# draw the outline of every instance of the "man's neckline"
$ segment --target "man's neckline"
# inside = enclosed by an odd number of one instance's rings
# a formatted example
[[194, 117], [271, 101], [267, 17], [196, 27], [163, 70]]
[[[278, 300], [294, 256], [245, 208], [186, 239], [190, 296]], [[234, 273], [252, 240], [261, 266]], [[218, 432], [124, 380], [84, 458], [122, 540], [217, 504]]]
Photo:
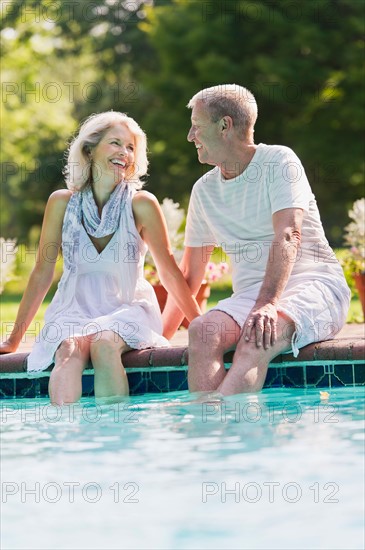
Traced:
[[253, 162], [255, 158], [257, 155], [258, 151], [261, 147], [262, 143], [256, 144], [256, 148], [252, 157], [248, 164], [245, 167], [243, 171], [239, 174], [228, 179], [223, 176], [221, 169], [217, 167], [219, 171], [220, 176], [220, 180], [224, 183], [228, 183], [236, 181], [242, 178], [247, 171], [247, 170]]

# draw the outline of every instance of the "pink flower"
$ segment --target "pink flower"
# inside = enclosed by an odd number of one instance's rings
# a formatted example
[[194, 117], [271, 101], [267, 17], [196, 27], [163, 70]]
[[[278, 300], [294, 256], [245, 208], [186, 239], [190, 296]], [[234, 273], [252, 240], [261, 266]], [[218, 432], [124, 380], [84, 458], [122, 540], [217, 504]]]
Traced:
[[205, 279], [209, 282], [214, 282], [220, 279], [222, 276], [228, 272], [229, 268], [228, 264], [225, 262], [221, 262], [217, 264], [213, 262], [209, 262], [206, 267], [205, 274]]

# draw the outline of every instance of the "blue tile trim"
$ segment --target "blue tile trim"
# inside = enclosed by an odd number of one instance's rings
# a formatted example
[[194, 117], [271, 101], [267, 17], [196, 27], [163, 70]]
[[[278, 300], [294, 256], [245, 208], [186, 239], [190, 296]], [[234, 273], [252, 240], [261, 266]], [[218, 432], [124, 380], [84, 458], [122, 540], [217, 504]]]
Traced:
[[16, 396], [15, 391], [15, 380], [14, 378], [12, 379], [1, 379], [0, 384], [0, 397], [1, 399], [8, 398], [13, 398]]
[[354, 383], [357, 385], [364, 385], [365, 383], [365, 368], [362, 366], [364, 365], [356, 364], [358, 365], [354, 365]]
[[[264, 388], [289, 387], [327, 388], [358, 385], [365, 385], [365, 366], [364, 361], [342, 362], [311, 362], [307, 364], [273, 364], [269, 366]], [[147, 367], [139, 369], [126, 368], [128, 377], [131, 395], [138, 395], [146, 393], [154, 393], [187, 390], [187, 366], [173, 367], [166, 367]], [[0, 380], [0, 399], [17, 397], [25, 398], [48, 397], [49, 372], [43, 372], [41, 376], [36, 378], [31, 378], [25, 373], [14, 373], [2, 374]], [[93, 396], [94, 386], [93, 369], [87, 369], [82, 376], [83, 396]]]

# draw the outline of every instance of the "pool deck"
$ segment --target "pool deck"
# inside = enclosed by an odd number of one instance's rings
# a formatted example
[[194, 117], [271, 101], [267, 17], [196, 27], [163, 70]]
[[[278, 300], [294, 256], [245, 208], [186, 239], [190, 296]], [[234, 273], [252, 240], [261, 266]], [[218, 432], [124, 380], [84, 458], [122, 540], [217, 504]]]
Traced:
[[[301, 349], [298, 357], [294, 358], [291, 353], [279, 355], [270, 365], [264, 387], [312, 387], [325, 388], [360, 385], [365, 385], [365, 324], [347, 324], [336, 336], [333, 340], [311, 344]], [[184, 329], [178, 331], [172, 340], [170, 348], [153, 348], [139, 351], [135, 350], [125, 354], [123, 360], [128, 376], [131, 394], [150, 393], [183, 390], [187, 389], [188, 341], [188, 333]], [[51, 368], [42, 372], [36, 377], [29, 377], [26, 371], [26, 359], [32, 346], [34, 339], [28, 338], [21, 345], [17, 353], [0, 356], [0, 398], [27, 397], [46, 397], [49, 376]], [[91, 367], [85, 371], [83, 378], [83, 395], [88, 396], [93, 395], [93, 371]], [[232, 360], [233, 351], [225, 354], [225, 363], [228, 368]]]

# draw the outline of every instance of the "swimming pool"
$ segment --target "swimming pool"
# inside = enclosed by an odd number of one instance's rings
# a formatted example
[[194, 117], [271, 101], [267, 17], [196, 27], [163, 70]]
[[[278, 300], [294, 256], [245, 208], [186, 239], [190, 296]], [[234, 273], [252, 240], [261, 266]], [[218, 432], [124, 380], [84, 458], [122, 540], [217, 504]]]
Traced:
[[321, 395], [318, 389], [267, 389], [259, 394], [232, 396], [221, 402], [197, 403], [194, 396], [185, 391], [132, 397], [124, 403], [100, 405], [85, 397], [77, 405], [61, 408], [51, 407], [47, 399], [5, 400], [1, 403], [2, 442], [1, 447], [2, 528], [1, 549], [18, 549], [182, 549], [330, 549], [353, 550], [363, 548], [364, 478], [363, 452], [364, 448], [364, 388], [334, 388]]

